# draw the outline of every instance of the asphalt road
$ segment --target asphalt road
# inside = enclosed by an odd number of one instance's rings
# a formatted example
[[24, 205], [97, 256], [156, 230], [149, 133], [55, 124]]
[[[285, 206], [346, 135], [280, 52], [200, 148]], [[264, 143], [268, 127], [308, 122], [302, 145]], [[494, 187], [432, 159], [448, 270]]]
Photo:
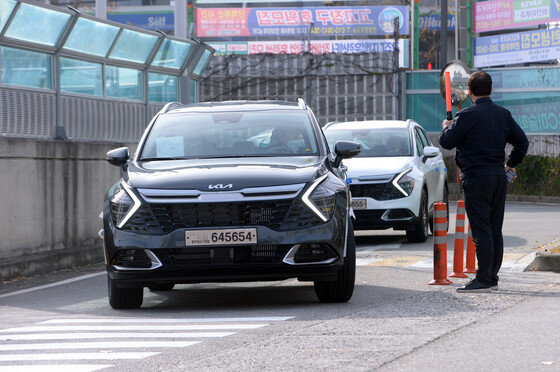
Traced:
[[[421, 368], [440, 371], [458, 367], [471, 370], [559, 370], [560, 354], [557, 337], [560, 332], [560, 274], [503, 270], [499, 291], [487, 294], [459, 294], [453, 289], [466, 279], [456, 280], [452, 286], [431, 287], [426, 284], [431, 278], [431, 270], [420, 265], [403, 265], [404, 260], [390, 260], [398, 256], [419, 256], [423, 261], [431, 250], [430, 241], [419, 245], [405, 243], [402, 233], [358, 238], [361, 256], [372, 254], [358, 267], [355, 295], [347, 304], [321, 304], [316, 300], [312, 285], [292, 280], [274, 283], [181, 285], [171, 292], [154, 293], [145, 289], [144, 304], [140, 310], [116, 311], [107, 306], [106, 280], [101, 264], [2, 284], [0, 293], [0, 371], [95, 371], [264, 370], [310, 370], [329, 369], [406, 371]], [[545, 226], [547, 220], [559, 217], [559, 207], [516, 204], [508, 206], [508, 221], [504, 229], [511, 242], [507, 248], [514, 253], [530, 254], [532, 239], [539, 245], [560, 237], [559, 226]], [[521, 222], [524, 214], [532, 215], [530, 222]], [[540, 238], [539, 228], [547, 236]]]

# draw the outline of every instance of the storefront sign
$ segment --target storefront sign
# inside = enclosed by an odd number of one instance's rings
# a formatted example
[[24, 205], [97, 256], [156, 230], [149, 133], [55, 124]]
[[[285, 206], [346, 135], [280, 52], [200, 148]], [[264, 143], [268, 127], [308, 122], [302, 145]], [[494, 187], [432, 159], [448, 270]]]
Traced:
[[[390, 52], [394, 52], [394, 41], [390, 40], [315, 40], [308, 42], [291, 40], [293, 41], [260, 41], [238, 42], [208, 42], [207, 44], [216, 50], [215, 55], [234, 54], [264, 54], [268, 53], [275, 54], [295, 54], [302, 53], [308, 50], [308, 46], [313, 54], [338, 53], [350, 54], [359, 53], [369, 53]], [[399, 39], [399, 67], [407, 67], [406, 57], [408, 54], [408, 40]]]
[[475, 46], [474, 67], [483, 67], [515, 64], [529, 62], [535, 62], [551, 60], [560, 58], [560, 29], [544, 29], [540, 30], [475, 38]]
[[474, 11], [475, 27], [475, 32], [482, 32], [516, 28], [556, 21], [560, 20], [560, 0], [490, 0], [492, 1], [476, 2]]
[[[440, 30], [441, 24], [441, 16], [438, 14], [420, 14], [419, 19], [419, 28], [421, 31], [425, 29], [432, 31], [436, 30]], [[455, 29], [455, 25], [456, 19], [455, 15], [448, 14], [448, 31], [451, 31]]]
[[314, 7], [292, 8], [201, 8], [197, 9], [197, 37], [286, 36], [298, 36], [317, 35], [326, 36], [349, 35], [388, 35], [393, 34], [394, 25], [392, 20], [398, 17], [400, 26], [399, 33], [406, 36], [409, 32], [408, 6], [390, 6], [384, 7], [378, 6], [376, 7], [329, 7], [319, 8]]

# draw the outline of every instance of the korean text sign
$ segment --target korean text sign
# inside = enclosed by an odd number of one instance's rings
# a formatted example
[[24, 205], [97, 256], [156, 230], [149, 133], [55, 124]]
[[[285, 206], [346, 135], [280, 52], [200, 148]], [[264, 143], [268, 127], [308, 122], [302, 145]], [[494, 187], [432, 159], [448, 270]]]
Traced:
[[201, 37], [286, 36], [322, 35], [326, 36], [347, 35], [393, 35], [394, 27], [393, 19], [398, 18], [400, 27], [398, 32], [403, 35], [409, 34], [409, 27], [408, 6], [375, 6], [373, 7], [315, 7], [293, 8], [201, 8], [197, 9], [197, 36]]
[[475, 38], [475, 50], [474, 63], [475, 67], [482, 67], [512, 64], [543, 61], [560, 58], [560, 29], [543, 29], [539, 30]]
[[479, 2], [475, 3], [474, 18], [475, 28], [475, 32], [482, 32], [523, 27], [560, 20], [560, 0], [490, 0], [492, 1]]

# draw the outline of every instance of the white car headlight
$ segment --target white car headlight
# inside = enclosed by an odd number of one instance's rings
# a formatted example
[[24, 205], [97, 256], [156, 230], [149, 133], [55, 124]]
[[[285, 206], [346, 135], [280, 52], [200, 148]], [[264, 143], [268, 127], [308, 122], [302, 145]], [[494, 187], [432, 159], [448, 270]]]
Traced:
[[122, 180], [118, 187], [119, 189], [111, 199], [110, 202], [113, 221], [118, 228], [122, 228], [126, 223], [138, 209], [141, 205], [141, 201], [136, 196], [125, 182]]
[[329, 189], [322, 184], [328, 176], [325, 174], [314, 181], [302, 197], [304, 202], [322, 221], [326, 222], [331, 219], [334, 212], [336, 194], [333, 190]]
[[392, 182], [395, 188], [397, 188], [406, 198], [410, 195], [414, 187], [415, 183], [415, 179], [409, 176], [408, 173], [413, 169], [412, 168], [405, 170], [397, 175]]

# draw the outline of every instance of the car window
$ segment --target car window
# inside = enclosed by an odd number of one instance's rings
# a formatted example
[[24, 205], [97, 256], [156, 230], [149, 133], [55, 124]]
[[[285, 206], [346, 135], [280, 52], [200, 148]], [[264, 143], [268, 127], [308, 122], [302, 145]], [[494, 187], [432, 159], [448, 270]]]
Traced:
[[306, 112], [292, 112], [284, 110], [271, 110], [267, 111], [239, 112], [174, 113], [160, 116], [152, 128], [146, 140], [140, 159], [179, 158], [272, 156], [303, 156], [318, 155], [317, 139], [310, 119]]
[[415, 135], [415, 139], [416, 145], [418, 152], [419, 156], [423, 156], [424, 154], [424, 149], [425, 145], [422, 139], [418, 129], [416, 128], [414, 131]]
[[366, 128], [354, 129], [332, 128], [325, 129], [325, 135], [330, 148], [334, 152], [334, 146], [338, 140], [348, 140], [358, 142], [362, 148], [361, 153], [356, 157], [375, 157], [412, 156], [412, 153], [409, 132], [407, 128]]
[[433, 146], [431, 141], [429, 137], [423, 128], [418, 128], [418, 130], [419, 130], [423, 140], [423, 142], [425, 145], [426, 146]]

